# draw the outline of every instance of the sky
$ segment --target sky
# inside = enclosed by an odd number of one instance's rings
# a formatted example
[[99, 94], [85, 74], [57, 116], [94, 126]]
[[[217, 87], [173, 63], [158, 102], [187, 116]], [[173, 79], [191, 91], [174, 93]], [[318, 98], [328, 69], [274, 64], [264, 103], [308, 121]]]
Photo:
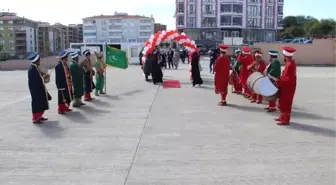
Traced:
[[[1, 4], [1, 9], [9, 10], [18, 14], [18, 16], [23, 16], [29, 19], [53, 23], [58, 22], [65, 24], [73, 24], [82, 23], [82, 18], [97, 15], [110, 15], [117, 11], [118, 12], [127, 12], [129, 15], [134, 14], [149, 16], [153, 15], [156, 22], [166, 24], [170, 30], [175, 28], [175, 18], [173, 18], [175, 10], [175, 0], [96, 0], [100, 3], [95, 3], [95, 1], [63, 0], [52, 1], [44, 0], [4, 0]], [[317, 18], [336, 18], [335, 8], [336, 4], [336, 0], [285, 0], [284, 15], [310, 15]]]

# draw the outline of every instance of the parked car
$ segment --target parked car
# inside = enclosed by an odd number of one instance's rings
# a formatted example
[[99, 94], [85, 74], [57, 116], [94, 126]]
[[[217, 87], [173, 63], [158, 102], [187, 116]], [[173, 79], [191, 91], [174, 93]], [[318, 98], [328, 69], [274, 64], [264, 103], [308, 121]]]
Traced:
[[200, 55], [206, 55], [208, 51], [208, 50], [205, 46], [201, 44], [197, 44], [198, 50], [199, 48]]

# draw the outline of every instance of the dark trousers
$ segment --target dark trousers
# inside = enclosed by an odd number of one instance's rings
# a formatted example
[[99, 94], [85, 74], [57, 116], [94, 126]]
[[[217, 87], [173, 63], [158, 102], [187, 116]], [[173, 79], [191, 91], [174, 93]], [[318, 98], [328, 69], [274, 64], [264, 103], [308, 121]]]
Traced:
[[209, 66], [210, 72], [213, 72], [213, 68], [215, 61], [214, 60], [210, 60], [210, 62]]
[[174, 68], [173, 59], [171, 58], [172, 59], [168, 58], [168, 65], [169, 69], [172, 68]]

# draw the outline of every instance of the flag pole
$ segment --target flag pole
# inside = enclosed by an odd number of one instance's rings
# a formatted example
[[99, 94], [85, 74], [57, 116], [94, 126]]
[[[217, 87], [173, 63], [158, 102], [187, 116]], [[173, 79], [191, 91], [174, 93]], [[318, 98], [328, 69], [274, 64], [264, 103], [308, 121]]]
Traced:
[[[107, 77], [106, 79], [107, 72], [107, 68], [105, 68], [105, 72], [103, 73], [105, 73], [104, 77], [104, 81], [105, 93], [107, 93], [106, 81]], [[104, 68], [106, 65], [106, 49], [107, 43], [104, 43], [103, 48], [104, 56], [105, 63], [104, 66], [105, 64]]]

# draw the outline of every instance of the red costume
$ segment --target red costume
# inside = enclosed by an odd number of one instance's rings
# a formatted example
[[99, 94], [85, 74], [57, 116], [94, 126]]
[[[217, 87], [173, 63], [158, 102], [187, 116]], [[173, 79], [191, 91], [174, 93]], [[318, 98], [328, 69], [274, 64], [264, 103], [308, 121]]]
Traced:
[[[250, 72], [255, 72], [255, 71], [263, 73], [264, 72], [266, 68], [266, 64], [262, 58], [262, 52], [257, 50], [257, 51], [254, 52], [255, 58], [259, 60], [260, 61], [255, 61], [249, 66]], [[251, 103], [253, 103], [257, 101], [258, 104], [262, 103], [263, 98], [262, 95], [259, 95], [253, 92], [251, 94], [252, 98], [251, 99]]]
[[220, 47], [220, 51], [221, 53], [220, 57], [216, 60], [214, 67], [215, 76], [214, 74], [215, 89], [215, 93], [217, 94], [221, 94], [221, 102], [219, 102], [219, 105], [226, 105], [226, 99], [228, 86], [230, 73], [230, 59], [225, 54], [227, 50], [228, 46], [223, 44], [222, 44], [218, 47]]
[[296, 49], [293, 48], [289, 46], [285, 46], [287, 47], [283, 47], [283, 52], [285, 59], [286, 65], [284, 70], [281, 75], [280, 79], [276, 82], [279, 88], [279, 101], [280, 117], [275, 120], [279, 121], [278, 125], [289, 125], [290, 121], [290, 117], [292, 106], [293, 101], [296, 89], [296, 83], [297, 79], [296, 74], [296, 64], [292, 58]]
[[238, 61], [240, 61], [242, 65], [241, 64], [240, 77], [240, 83], [243, 88], [244, 92], [244, 96], [246, 97], [250, 97], [251, 94], [249, 89], [247, 85], [247, 80], [250, 74], [250, 73], [248, 70], [248, 66], [250, 66], [254, 61], [254, 60], [251, 54], [250, 55], [251, 49], [251, 48], [247, 46], [244, 46], [242, 52], [242, 54], [238, 56]]

